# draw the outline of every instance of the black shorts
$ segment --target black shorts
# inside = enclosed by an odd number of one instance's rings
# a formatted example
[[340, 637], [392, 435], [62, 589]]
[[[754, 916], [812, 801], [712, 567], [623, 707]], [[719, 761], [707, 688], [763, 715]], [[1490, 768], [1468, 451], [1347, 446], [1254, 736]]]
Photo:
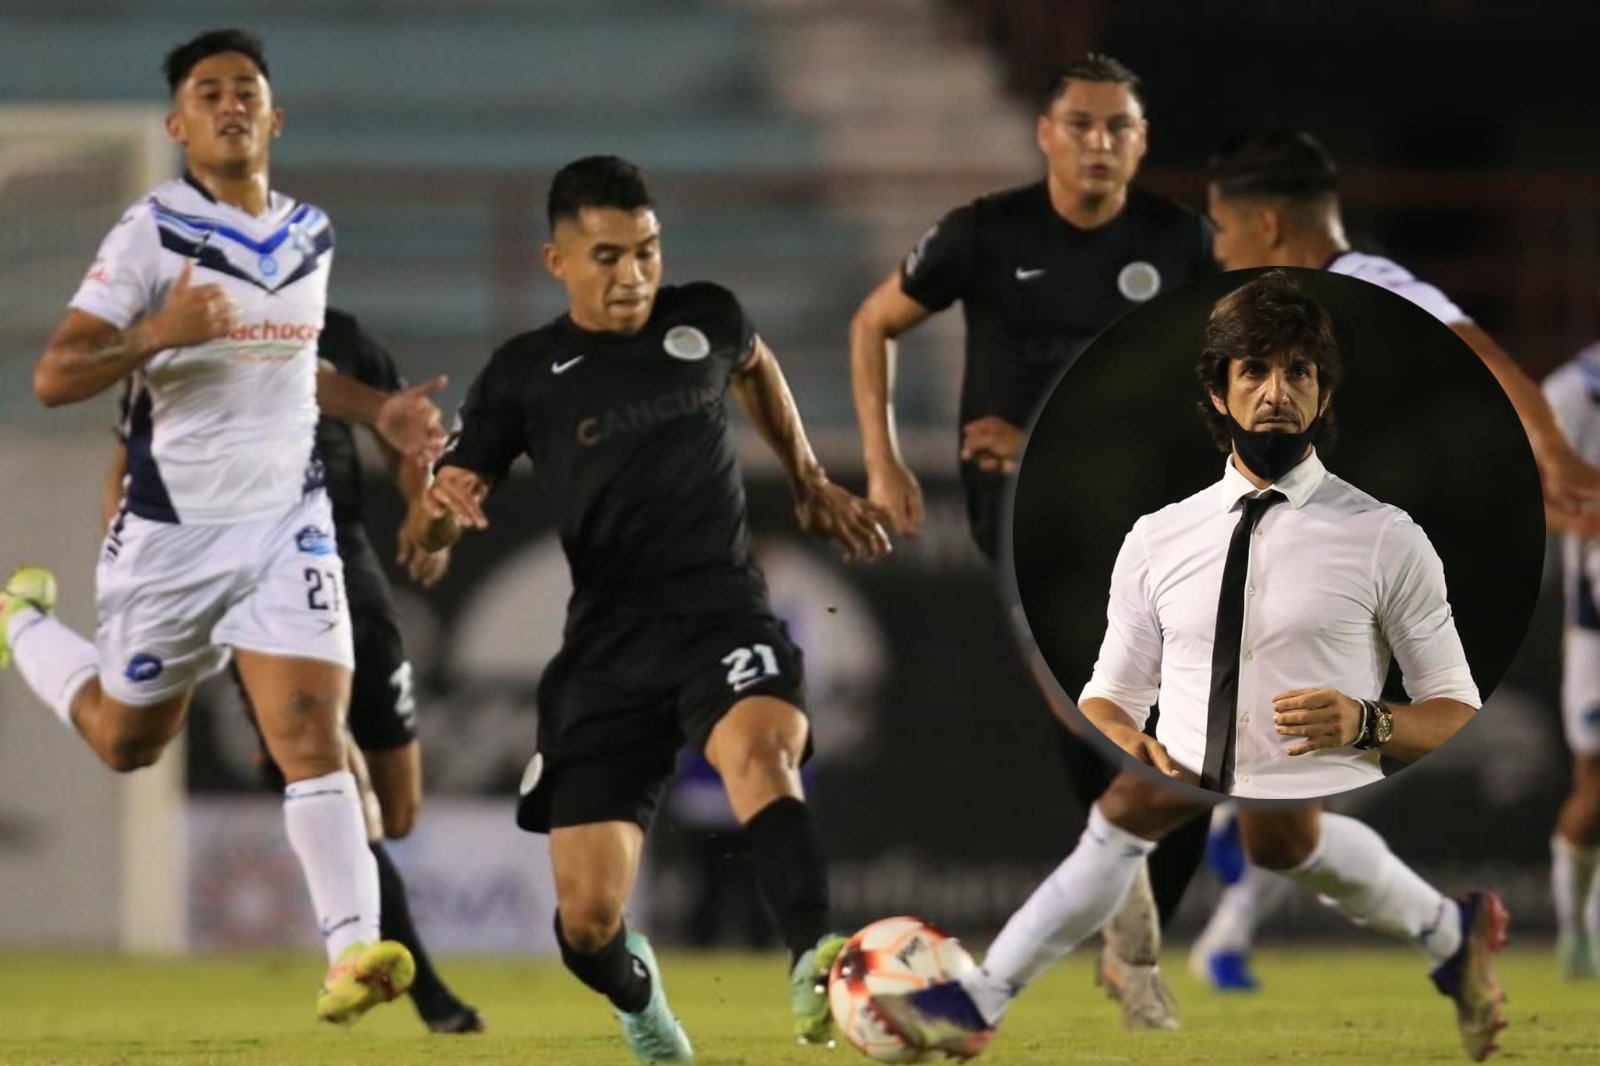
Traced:
[[537, 692], [539, 752], [544, 771], [518, 803], [517, 824], [530, 832], [605, 821], [632, 821], [648, 829], [685, 742], [703, 750], [715, 726], [734, 705], [751, 696], [769, 696], [803, 707], [803, 655], [788, 637], [787, 627], [768, 613], [754, 612], [711, 616], [613, 616], [570, 637], [544, 672]]
[[349, 728], [358, 746], [365, 751], [383, 751], [402, 747], [416, 738], [416, 715], [411, 666], [406, 657], [389, 580], [363, 528], [339, 526], [336, 531], [345, 574], [346, 593], [352, 620], [355, 665], [348, 719]]

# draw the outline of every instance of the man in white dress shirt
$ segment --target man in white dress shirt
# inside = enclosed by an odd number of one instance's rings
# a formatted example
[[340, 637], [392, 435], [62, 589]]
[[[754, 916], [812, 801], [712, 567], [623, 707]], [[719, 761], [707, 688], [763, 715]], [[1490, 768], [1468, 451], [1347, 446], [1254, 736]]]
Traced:
[[[1423, 531], [1403, 513], [1328, 473], [1314, 447], [1336, 430], [1331, 406], [1342, 370], [1329, 316], [1286, 272], [1274, 269], [1219, 299], [1209, 318], [1198, 373], [1209, 396], [1209, 425], [1220, 448], [1231, 453], [1220, 481], [1133, 524], [1113, 569], [1106, 636], [1078, 707], [1105, 734], [1159, 769], [1209, 789], [1252, 798], [1314, 799], [1381, 779], [1379, 750], [1404, 761], [1415, 760], [1453, 735], [1481, 703], [1451, 616], [1441, 563]], [[1378, 703], [1392, 653], [1400, 665], [1411, 705]], [[1155, 739], [1142, 732], [1158, 695], [1161, 710]], [[1234, 613], [1232, 646], [1223, 647], [1221, 614]], [[1238, 587], [1218, 604], [1230, 568]]]
[[[1257, 797], [1311, 797], [1376, 780], [1375, 748], [1409, 759], [1431, 751], [1472, 715], [1478, 701], [1444, 597], [1442, 569], [1422, 533], [1403, 515], [1328, 474], [1312, 444], [1331, 429], [1330, 403], [1341, 372], [1327, 314], [1284, 273], [1274, 270], [1220, 299], [1208, 322], [1199, 375], [1230, 457], [1222, 482], [1135, 525], [1115, 566], [1106, 642], [1079, 708], [1128, 752], [1171, 777], [1242, 789]], [[1504, 941], [1508, 918], [1499, 897], [1483, 891], [1447, 898], [1400, 861], [1373, 830], [1358, 821], [1307, 806], [1249, 807], [1238, 812], [1245, 849], [1253, 861], [1314, 890], [1353, 922], [1416, 945], [1429, 961], [1435, 986], [1455, 1003], [1462, 1042], [1474, 1062], [1487, 1058], [1504, 1023], [1492, 959]], [[888, 1024], [914, 1043], [968, 1057], [982, 1048], [1019, 991], [1108, 919], [1155, 841], [1210, 806], [1125, 770], [1095, 805], [1079, 845], [1008, 922], [978, 970], [917, 993], [873, 997]], [[1404, 705], [1376, 701], [1392, 647], [1415, 703]], [[1163, 711], [1158, 739], [1138, 730], [1159, 690]], [[1243, 604], [1243, 612], [1225, 626], [1228, 603]]]

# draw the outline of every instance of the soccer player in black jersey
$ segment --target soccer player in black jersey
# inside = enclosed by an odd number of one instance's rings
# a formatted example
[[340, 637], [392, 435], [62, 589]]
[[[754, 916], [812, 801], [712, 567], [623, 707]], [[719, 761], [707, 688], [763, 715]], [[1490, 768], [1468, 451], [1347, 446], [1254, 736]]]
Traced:
[[[965, 368], [960, 400], [960, 468], [972, 534], [986, 559], [997, 560], [1008, 487], [1023, 448], [1025, 429], [1055, 380], [1099, 333], [1128, 310], [1163, 291], [1215, 270], [1208, 225], [1196, 212], [1132, 183], [1147, 146], [1147, 124], [1135, 74], [1114, 58], [1093, 54], [1064, 68], [1043, 101], [1036, 136], [1048, 168], [1042, 181], [985, 196], [953, 210], [925, 234], [900, 266], [866, 298], [851, 323], [851, 364], [856, 405], [863, 438], [871, 501], [888, 512], [896, 532], [913, 536], [924, 520], [922, 489], [898, 449], [892, 402], [894, 339], [960, 300], [967, 324]], [[1130, 1028], [1174, 1028], [1171, 1001], [1156, 964], [1160, 927], [1174, 912], [1205, 848], [1205, 826], [1196, 823], [1167, 836], [1107, 932], [1097, 977], [1120, 1003]], [[1075, 732], [1079, 724], [1057, 707], [1062, 722], [1061, 755], [1084, 810], [1105, 790], [1117, 768]]]
[[[324, 415], [316, 426], [316, 450], [323, 463], [353, 628], [355, 663], [347, 721], [351, 762], [367, 814], [369, 843], [378, 867], [382, 935], [408, 947], [416, 963], [416, 978], [408, 991], [420, 1018], [431, 1030], [444, 1033], [477, 1033], [486, 1027], [481, 1012], [458, 999], [438, 976], [412, 922], [405, 883], [383, 844], [384, 837], [400, 839], [412, 832], [421, 802], [421, 764], [410, 664], [406, 657], [389, 582], [364, 525], [364, 479], [352, 423]], [[388, 349], [352, 314], [329, 307], [318, 342], [318, 356], [324, 367], [385, 394], [399, 393], [404, 386]], [[448, 551], [422, 552], [401, 535], [401, 561], [424, 587], [438, 582], [448, 566]], [[376, 433], [375, 438], [403, 494], [409, 498], [423, 489], [427, 469], [405, 459]], [[108, 525], [121, 504], [127, 455], [119, 444], [104, 487], [103, 507]], [[262, 741], [260, 757], [264, 783], [281, 794], [285, 779]]]
[[810, 743], [801, 703], [802, 656], [771, 612], [763, 576], [750, 559], [745, 497], [725, 408], [730, 393], [777, 456], [795, 491], [797, 518], [808, 534], [840, 543], [847, 558], [873, 558], [889, 546], [872, 505], [831, 483], [813, 454], [780, 368], [731, 291], [707, 282], [661, 287], [661, 231], [640, 172], [621, 159], [607, 156], [578, 159], [556, 174], [547, 199], [552, 238], [543, 250], [546, 267], [568, 290], [569, 312], [500, 346], [473, 384], [433, 483], [409, 510], [413, 539], [424, 550], [438, 550], [486, 523], [482, 501], [524, 453], [550, 491], [573, 580], [562, 649], [545, 671], [538, 693], [539, 749], [526, 774], [517, 822], [528, 831], [548, 833], [558, 900], [556, 931], [564, 961], [580, 980], [612, 1001], [633, 1051], [645, 1062], [690, 1061], [691, 1045], [667, 1004], [650, 944], [622, 923], [645, 835], [683, 743], [700, 748], [724, 780], [733, 811], [748, 832], [757, 879], [788, 949], [796, 1035], [804, 1042], [822, 1042], [830, 1031], [825, 976], [844, 940], [828, 931], [828, 884], [820, 840], [803, 797], [799, 770]]

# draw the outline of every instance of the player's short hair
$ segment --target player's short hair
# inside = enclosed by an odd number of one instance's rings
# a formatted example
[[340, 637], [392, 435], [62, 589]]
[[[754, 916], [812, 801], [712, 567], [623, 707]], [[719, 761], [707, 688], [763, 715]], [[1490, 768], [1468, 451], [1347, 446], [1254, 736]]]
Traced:
[[1284, 199], [1298, 204], [1333, 198], [1337, 192], [1337, 171], [1333, 158], [1321, 144], [1308, 133], [1290, 130], [1276, 130], [1233, 138], [1211, 157], [1206, 168], [1206, 180], [1225, 198], [1257, 196]]
[[[1241, 357], [1302, 355], [1317, 367], [1319, 400], [1339, 387], [1344, 373], [1329, 312], [1286, 271], [1275, 268], [1230, 291], [1215, 303], [1207, 320], [1196, 373], [1204, 394], [1198, 406], [1220, 450], [1232, 450], [1226, 417], [1211, 404], [1211, 395], [1227, 400], [1230, 362]], [[1322, 418], [1312, 443], [1324, 452], [1332, 449], [1338, 433], [1331, 404]]]
[[1074, 80], [1099, 83], [1106, 83], [1126, 86], [1131, 94], [1143, 108], [1144, 102], [1140, 88], [1141, 80], [1128, 66], [1117, 59], [1104, 53], [1090, 52], [1081, 58], [1067, 64], [1057, 72], [1041, 99], [1040, 114], [1048, 114], [1055, 104], [1068, 90], [1069, 82]]
[[633, 164], [615, 155], [595, 155], [578, 159], [563, 166], [552, 179], [547, 198], [547, 215], [551, 232], [562, 219], [576, 219], [584, 207], [608, 207], [630, 212], [655, 206], [639, 169]]
[[171, 92], [174, 96], [197, 64], [214, 55], [225, 53], [239, 53], [250, 59], [258, 68], [263, 78], [270, 82], [270, 74], [265, 55], [265, 47], [260, 37], [250, 31], [238, 28], [225, 28], [205, 32], [188, 41], [173, 48], [163, 60], [163, 70]]

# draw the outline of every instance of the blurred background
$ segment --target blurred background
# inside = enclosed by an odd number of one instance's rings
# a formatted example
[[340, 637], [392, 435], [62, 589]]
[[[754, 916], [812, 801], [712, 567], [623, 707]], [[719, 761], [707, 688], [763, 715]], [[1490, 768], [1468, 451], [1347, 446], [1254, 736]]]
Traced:
[[[384, 337], [411, 378], [449, 373], [448, 409], [499, 340], [561, 312], [561, 293], [539, 266], [545, 184], [557, 166], [583, 153], [617, 152], [645, 168], [664, 227], [668, 280], [714, 279], [734, 288], [783, 362], [829, 471], [859, 488], [860, 460], [848, 383], [847, 326], [855, 305], [944, 211], [983, 192], [1036, 180], [1035, 100], [1057, 65], [1090, 49], [1109, 51], [1141, 74], [1151, 129], [1144, 183], [1199, 205], [1204, 158], [1231, 133], [1286, 122], [1315, 131], [1343, 166], [1345, 214], [1358, 247], [1390, 254], [1445, 290], [1539, 377], [1600, 335], [1600, 182], [1591, 45], [1600, 33], [1600, 7], [1577, 0], [1283, 3], [1241, 0], [1187, 6], [1146, 0], [475, 0], [442, 6], [414, 0], [3, 0], [0, 4], [0, 566], [35, 561], [58, 569], [67, 620], [91, 628], [98, 485], [112, 442], [110, 400], [45, 412], [29, 393], [31, 367], [104, 234], [130, 202], [177, 166], [159, 125], [167, 101], [158, 62], [170, 46], [214, 25], [242, 24], [264, 35], [286, 130], [274, 150], [273, 184], [329, 210], [339, 234], [331, 298]], [[896, 402], [906, 449], [929, 495], [928, 529], [883, 564], [851, 570], [796, 537], [785, 487], [750, 440], [751, 505], [776, 603], [806, 650], [820, 751], [810, 782], [830, 848], [840, 924], [914, 911], [971, 937], [989, 934], [1076, 839], [1084, 817], [1058, 776], [1050, 721], [1024, 672], [990, 576], [968, 542], [954, 465], [961, 320], [951, 312], [905, 341]], [[33, 902], [0, 910], [0, 946], [116, 946], [163, 951], [310, 942], [309, 910], [274, 799], [256, 788], [251, 742], [231, 693], [210, 690], [163, 768], [120, 780], [103, 771], [9, 673], [0, 675], [0, 898]], [[533, 478], [520, 478], [494, 500], [494, 529], [466, 544], [439, 590], [401, 589], [423, 721], [428, 800], [418, 832], [396, 846], [425, 932], [440, 950], [548, 951], [550, 891], [537, 839], [513, 828], [511, 796], [535, 737], [534, 685], [558, 643], [566, 573]], [[1505, 893], [1522, 933], [1548, 933], [1547, 838], [1567, 777], [1557, 704], [1559, 609], [1551, 568], [1523, 651], [1470, 736], [1350, 803], [1441, 888], [1488, 884]], [[658, 827], [634, 912], [660, 941], [758, 943], [768, 934], [750, 905], [740, 843], [713, 786], [687, 775]], [[1267, 924], [1266, 936], [1351, 935], [1306, 895]], [[1177, 924], [1177, 937], [1196, 929], [1216, 891], [1202, 873]], [[388, 544], [400, 504], [378, 488], [371, 525]]]

